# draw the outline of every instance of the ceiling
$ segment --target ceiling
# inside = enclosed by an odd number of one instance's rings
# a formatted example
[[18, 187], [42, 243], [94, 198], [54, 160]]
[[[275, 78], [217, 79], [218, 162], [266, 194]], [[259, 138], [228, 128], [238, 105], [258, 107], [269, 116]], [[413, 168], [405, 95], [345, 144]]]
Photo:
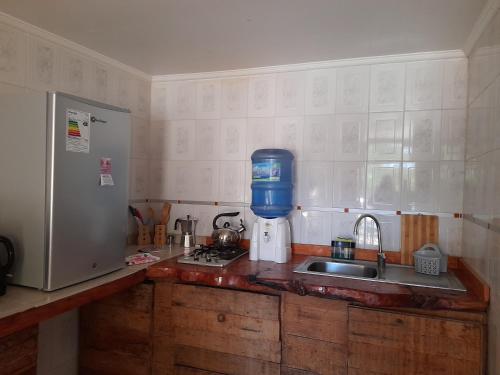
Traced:
[[104, 0], [0, 0], [0, 10], [153, 75], [234, 69], [347, 58], [438, 50], [461, 49], [486, 0]]

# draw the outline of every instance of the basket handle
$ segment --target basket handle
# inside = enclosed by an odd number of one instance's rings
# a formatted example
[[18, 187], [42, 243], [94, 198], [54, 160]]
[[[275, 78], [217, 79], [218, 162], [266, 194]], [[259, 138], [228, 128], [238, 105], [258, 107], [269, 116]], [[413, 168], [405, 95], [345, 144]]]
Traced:
[[442, 253], [440, 249], [436, 244], [432, 243], [426, 243], [420, 248], [423, 249], [428, 250], [432, 250], [440, 254], [441, 257], [442, 255]]

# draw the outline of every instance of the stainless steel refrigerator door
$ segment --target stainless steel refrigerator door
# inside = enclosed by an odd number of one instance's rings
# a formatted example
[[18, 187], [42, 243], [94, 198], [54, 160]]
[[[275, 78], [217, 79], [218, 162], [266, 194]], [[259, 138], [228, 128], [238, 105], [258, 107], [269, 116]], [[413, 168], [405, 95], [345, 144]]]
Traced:
[[[129, 149], [130, 145], [130, 115], [128, 111], [59, 93], [48, 93], [48, 106], [46, 228], [47, 240], [47, 253], [45, 290], [53, 290], [95, 277], [123, 267], [126, 245], [127, 229], [128, 179]], [[88, 152], [77, 152], [68, 135], [71, 127], [68, 123], [68, 109], [86, 114], [95, 120], [88, 123], [89, 138]], [[114, 186], [101, 186], [100, 179], [103, 158], [111, 159], [111, 173]]]

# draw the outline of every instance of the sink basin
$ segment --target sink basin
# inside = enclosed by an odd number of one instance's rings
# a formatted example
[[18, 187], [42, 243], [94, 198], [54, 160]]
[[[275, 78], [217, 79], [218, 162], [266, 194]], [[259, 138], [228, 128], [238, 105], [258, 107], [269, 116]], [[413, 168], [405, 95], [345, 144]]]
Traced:
[[377, 277], [377, 269], [366, 265], [357, 264], [353, 263], [344, 263], [332, 261], [317, 261], [312, 263], [307, 267], [307, 271], [313, 272], [333, 274], [351, 276], [365, 278], [373, 278]]
[[295, 268], [293, 272], [298, 273], [322, 276], [333, 277], [367, 280], [375, 282], [389, 283], [403, 285], [447, 290], [452, 291], [464, 292], [467, 290], [460, 281], [452, 272], [442, 273], [438, 276], [428, 275], [417, 273], [412, 266], [389, 264], [386, 265], [385, 273], [381, 276], [378, 275], [376, 262], [338, 260], [325, 257], [309, 257], [301, 264]]

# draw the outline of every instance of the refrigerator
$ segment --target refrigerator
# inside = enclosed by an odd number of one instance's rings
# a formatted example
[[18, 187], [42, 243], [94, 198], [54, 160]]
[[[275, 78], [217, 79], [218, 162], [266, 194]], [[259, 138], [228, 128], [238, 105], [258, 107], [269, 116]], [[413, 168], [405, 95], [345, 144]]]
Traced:
[[124, 267], [127, 233], [128, 180], [130, 139], [130, 114], [128, 110], [57, 92], [45, 93], [2, 84], [0, 92], [0, 232], [14, 240], [15, 248], [15, 260], [10, 283], [50, 291], [88, 280]]

